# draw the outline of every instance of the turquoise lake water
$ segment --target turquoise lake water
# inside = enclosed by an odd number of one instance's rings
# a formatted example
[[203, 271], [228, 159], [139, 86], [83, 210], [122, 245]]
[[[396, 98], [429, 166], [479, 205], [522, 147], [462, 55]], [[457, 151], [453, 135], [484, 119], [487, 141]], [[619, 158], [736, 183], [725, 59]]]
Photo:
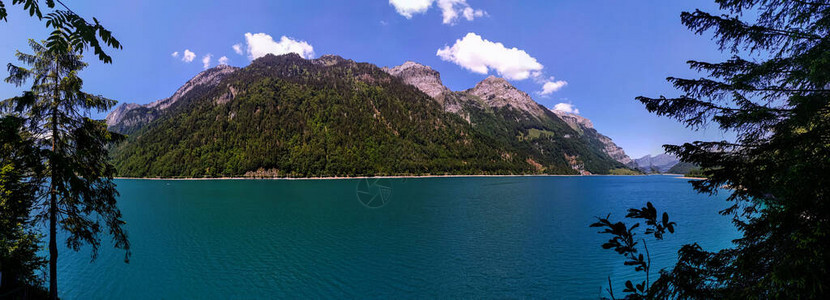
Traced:
[[582, 177], [508, 177], [318, 180], [118, 180], [119, 201], [134, 249], [130, 264], [123, 263], [123, 251], [113, 250], [105, 237], [98, 259], [90, 263], [89, 251], [73, 252], [63, 249], [59, 257], [59, 296], [66, 299], [345, 298], [505, 298], [598, 299], [609, 275], [617, 285], [637, 275], [612, 251], [599, 247], [608, 238], [589, 226], [597, 215], [622, 218], [629, 207], [642, 207], [648, 200], [678, 223], [676, 233], [648, 246], [656, 268], [673, 265], [679, 245], [697, 241], [707, 250], [726, 247], [737, 235], [728, 218], [716, 213], [727, 206], [725, 193], [712, 197], [695, 193], [686, 180], [668, 176], [590, 176]]

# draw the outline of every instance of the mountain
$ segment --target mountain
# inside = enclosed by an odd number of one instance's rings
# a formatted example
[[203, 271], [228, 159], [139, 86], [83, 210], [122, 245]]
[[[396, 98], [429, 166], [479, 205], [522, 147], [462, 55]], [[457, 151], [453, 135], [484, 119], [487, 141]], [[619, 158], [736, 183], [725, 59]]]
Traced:
[[[606, 173], [611, 169], [634, 165], [632, 159], [609, 138], [596, 131], [589, 120], [578, 115], [549, 110], [535, 102], [528, 94], [516, 88], [502, 78], [491, 76], [479, 83], [474, 88], [464, 91], [452, 92], [442, 84], [439, 73], [429, 67], [412, 62], [407, 62], [402, 65], [383, 69], [433, 97], [446, 111], [459, 115], [484, 134], [518, 148], [529, 149], [537, 156], [567, 164], [573, 169], [585, 174], [592, 172]], [[582, 153], [575, 156], [559, 155], [563, 153]], [[570, 127], [576, 134], [564, 129], [564, 125]], [[620, 164], [609, 161], [608, 156]]]
[[290, 176], [338, 176], [424, 174], [549, 174], [606, 173], [625, 166], [604, 152], [605, 144], [576, 129], [501, 78], [490, 77], [466, 91], [452, 92], [442, 84], [438, 72], [414, 62], [391, 68], [383, 68], [330, 55], [308, 60], [294, 54], [260, 57], [244, 68], [221, 66], [200, 73], [169, 97], [147, 105], [123, 104], [108, 115], [107, 122], [111, 130], [127, 134], [129, 139], [113, 148], [113, 161], [121, 176], [139, 177]]
[[156, 119], [159, 115], [182, 99], [200, 97], [200, 93], [215, 86], [228, 75], [235, 73], [239, 68], [223, 65], [218, 66], [201, 72], [187, 82], [181, 87], [170, 97], [163, 99], [144, 105], [129, 103], [118, 106], [114, 111], [110, 112], [106, 118], [107, 126], [113, 131], [127, 134], [131, 133]]
[[692, 163], [680, 162], [679, 162], [666, 171], [666, 173], [675, 174], [688, 174], [692, 172], [694, 170], [699, 170], [700, 168], [696, 165]]
[[611, 138], [601, 134], [594, 128], [592, 122], [588, 119], [576, 114], [569, 113], [556, 110], [550, 110], [553, 112], [561, 119], [570, 125], [573, 129], [590, 138], [600, 142], [604, 145], [603, 152], [604, 152], [617, 161], [629, 167], [634, 167], [635, 165], [634, 161], [625, 153], [623, 149], [614, 143]]
[[478, 99], [484, 101], [485, 105], [491, 108], [497, 109], [507, 109], [525, 113], [529, 116], [537, 118], [543, 118], [547, 110], [542, 106], [537, 103], [526, 93], [512, 86], [507, 80], [491, 75], [463, 94], [469, 98], [478, 97]]
[[672, 167], [679, 163], [679, 159], [675, 156], [663, 153], [655, 156], [647, 155], [638, 159], [635, 159], [635, 163], [637, 164], [637, 168], [644, 172], [649, 173], [653, 173], [652, 169], [653, 170], [659, 173], [665, 173], [669, 171]]
[[416, 87], [434, 99], [441, 101], [441, 95], [450, 93], [451, 91], [443, 85], [438, 72], [428, 67], [422, 65], [415, 62], [407, 61], [402, 65], [391, 68], [384, 67], [383, 70], [393, 76], [400, 78], [405, 83]]

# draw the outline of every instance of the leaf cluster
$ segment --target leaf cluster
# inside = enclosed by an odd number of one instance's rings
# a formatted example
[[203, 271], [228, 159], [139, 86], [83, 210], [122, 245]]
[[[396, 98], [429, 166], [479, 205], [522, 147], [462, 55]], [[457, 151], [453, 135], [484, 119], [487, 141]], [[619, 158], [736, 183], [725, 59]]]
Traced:
[[[612, 235], [610, 239], [601, 245], [603, 249], [611, 249], [625, 258], [624, 265], [634, 267], [634, 272], [644, 272], [647, 278], [637, 284], [628, 279], [624, 284], [625, 288], [622, 292], [626, 294], [624, 299], [659, 299], [665, 297], [664, 283], [665, 279], [661, 277], [653, 283], [650, 281], [651, 261], [645, 238], [638, 239], [636, 229], [643, 225], [645, 229], [642, 234], [650, 235], [656, 240], [662, 240], [666, 232], [673, 233], [676, 223], [669, 220], [669, 215], [665, 212], [658, 219], [658, 212], [650, 201], [646, 206], [638, 209], [634, 208], [628, 210], [626, 217], [638, 221], [629, 226], [622, 221], [614, 222], [610, 220], [610, 214], [605, 217], [597, 217], [597, 221], [589, 227], [604, 229], [597, 233]], [[609, 286], [607, 290], [611, 298], [615, 298], [611, 281], [609, 276]], [[641, 241], [643, 247], [637, 247]]]
[[[87, 48], [92, 48], [98, 59], [105, 63], [112, 63], [112, 58], [104, 51], [104, 47], [110, 47], [114, 49], [121, 49], [122, 45], [117, 39], [113, 37], [112, 32], [108, 30], [95, 18], [90, 22], [80, 16], [73, 11], [60, 0], [45, 0], [46, 7], [52, 11], [45, 14], [41, 7], [39, 0], [12, 0], [12, 5], [22, 5], [24, 10], [32, 17], [36, 17], [40, 20], [46, 19], [45, 27], [53, 29], [46, 43], [46, 47], [52, 51], [66, 52], [68, 48], [82, 55]], [[8, 12], [3, 2], [0, 0], [0, 20], [7, 21]], [[64, 9], [56, 9], [56, 4], [60, 5]]]
[[663, 147], [684, 162], [698, 166], [705, 180], [691, 182], [696, 191], [712, 194], [727, 191], [731, 205], [721, 213], [731, 216], [742, 237], [736, 240], [733, 248], [715, 252], [704, 251], [696, 243], [680, 249], [680, 261], [668, 275], [670, 293], [677, 298], [819, 298], [830, 290], [827, 279], [830, 274], [830, 248], [826, 242], [830, 229], [830, 134], [830, 1], [717, 0], [723, 14], [715, 14], [699, 11], [683, 13], [680, 21], [697, 34], [711, 33], [721, 50], [730, 52], [734, 57], [722, 62], [688, 61], [689, 67], [705, 75], [696, 79], [668, 77], [669, 81], [682, 93], [676, 97], [637, 97], [649, 111], [675, 119], [696, 130], [714, 123], [722, 130], [734, 132], [737, 137], [734, 141], [699, 141]]

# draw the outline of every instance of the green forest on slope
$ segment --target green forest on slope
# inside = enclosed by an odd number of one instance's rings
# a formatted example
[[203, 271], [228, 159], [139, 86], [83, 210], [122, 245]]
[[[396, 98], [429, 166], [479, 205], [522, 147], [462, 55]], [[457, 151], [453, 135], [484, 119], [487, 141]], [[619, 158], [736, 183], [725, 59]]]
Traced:
[[[444, 112], [426, 96], [369, 64], [357, 64], [344, 61], [335, 66], [320, 66], [295, 55], [269, 56], [257, 60], [250, 66], [225, 79], [219, 86], [194, 92], [164, 116], [132, 134], [128, 141], [115, 148], [114, 161], [121, 176], [148, 177], [196, 177], [239, 176], [258, 169], [277, 170], [279, 176], [345, 176], [411, 174], [508, 174], [528, 173], [533, 171], [522, 154], [505, 152], [492, 141], [480, 135], [460, 118]], [[215, 101], [228, 92], [230, 86], [239, 92], [231, 101], [222, 104]]]
[[[564, 154], [575, 156], [592, 173], [607, 173], [620, 164], [580, 139], [563, 139], [563, 135], [579, 135], [559, 119], [519, 121], [521, 112], [510, 109], [473, 112], [475, 120], [472, 125], [457, 115], [446, 112], [432, 98], [372, 64], [358, 63], [340, 58], [325, 62], [303, 59], [294, 53], [280, 56], [268, 55], [224, 78], [215, 86], [198, 86], [150, 123], [130, 130], [128, 140], [114, 148], [113, 161], [121, 177], [216, 177], [249, 176], [308, 177], [446, 174], [577, 174]], [[530, 132], [556, 132], [556, 135], [534, 135]]]
[[578, 163], [591, 173], [608, 174], [611, 169], [626, 167], [609, 157], [600, 150], [605, 146], [595, 140], [574, 130], [563, 121], [545, 109], [546, 115], [536, 117], [524, 112], [509, 108], [483, 108], [473, 105], [465, 105], [465, 111], [469, 113], [471, 122], [478, 131], [490, 138], [500, 142], [529, 155], [535, 161], [542, 164], [545, 168], [545, 172], [555, 174], [571, 174], [573, 170], [570, 162], [564, 154], [578, 157]]

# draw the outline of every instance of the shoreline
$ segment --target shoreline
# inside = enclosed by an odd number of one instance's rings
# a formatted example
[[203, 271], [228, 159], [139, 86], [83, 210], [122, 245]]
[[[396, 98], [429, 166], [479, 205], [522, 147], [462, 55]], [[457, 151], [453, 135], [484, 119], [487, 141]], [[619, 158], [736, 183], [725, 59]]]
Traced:
[[204, 178], [197, 177], [195, 178], [173, 178], [151, 177], [114, 177], [114, 179], [133, 180], [181, 180], [185, 181], [208, 180], [333, 180], [356, 179], [407, 179], [430, 178], [465, 178], [488, 177], [589, 177], [612, 176], [648, 176], [646, 175], [613, 175], [605, 174], [583, 175], [563, 175], [541, 174], [513, 175], [508, 174], [504, 175], [405, 175], [383, 176], [364, 176], [344, 177], [340, 176], [328, 177], [263, 177], [259, 178], [255, 177], [226, 177]]

